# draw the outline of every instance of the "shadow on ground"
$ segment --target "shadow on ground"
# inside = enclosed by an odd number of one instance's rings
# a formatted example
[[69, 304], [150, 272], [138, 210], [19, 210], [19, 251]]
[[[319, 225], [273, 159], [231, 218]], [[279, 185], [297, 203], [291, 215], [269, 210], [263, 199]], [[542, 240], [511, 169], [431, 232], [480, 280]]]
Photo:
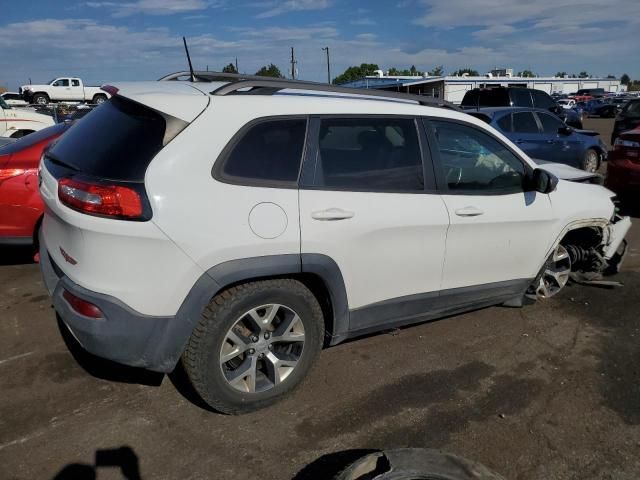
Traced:
[[94, 480], [98, 478], [98, 471], [106, 469], [119, 469], [121, 475], [124, 480], [141, 480], [138, 458], [133, 449], [127, 446], [124, 446], [117, 449], [105, 449], [97, 450], [95, 454], [95, 461], [93, 465], [76, 463], [67, 465], [56, 474], [53, 480]]
[[31, 246], [16, 246], [10, 245], [8, 246], [4, 246], [0, 248], [0, 266], [30, 264], [34, 263], [34, 248]]

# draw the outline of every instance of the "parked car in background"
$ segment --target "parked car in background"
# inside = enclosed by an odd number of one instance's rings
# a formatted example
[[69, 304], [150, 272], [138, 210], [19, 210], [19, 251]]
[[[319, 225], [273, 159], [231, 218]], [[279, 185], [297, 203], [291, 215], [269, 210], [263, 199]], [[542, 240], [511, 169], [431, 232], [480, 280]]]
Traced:
[[0, 95], [7, 105], [12, 106], [27, 106], [28, 102], [25, 101], [19, 93], [13, 92], [5, 92]]
[[565, 124], [556, 116], [545, 110], [509, 107], [505, 108], [489, 108], [466, 112], [472, 115], [484, 120], [500, 131], [517, 145], [533, 159], [539, 159], [573, 166], [589, 172], [596, 172], [601, 164], [607, 157], [607, 148], [596, 132], [574, 129]]
[[[266, 79], [244, 81], [238, 74], [232, 81], [191, 82], [173, 81], [116, 84], [119, 93], [68, 131], [42, 158], [40, 191], [46, 205], [41, 235], [40, 266], [56, 312], [84, 348], [97, 355], [129, 365], [170, 373], [180, 359], [196, 391], [212, 408], [236, 415], [274, 404], [297, 387], [309, 373], [322, 347], [373, 332], [496, 304], [522, 305], [525, 299], [551, 298], [582, 270], [597, 277], [620, 264], [631, 220], [616, 215], [611, 192], [601, 186], [557, 180], [492, 127], [441, 100], [399, 93], [341, 88], [324, 84]], [[215, 74], [196, 72], [200, 80]]]
[[602, 88], [587, 88], [585, 89], [580, 89], [574, 94], [572, 96], [575, 100], [579, 102], [584, 101], [588, 101], [594, 98], [599, 98], [604, 96], [607, 92]]
[[611, 138], [611, 144], [615, 144], [615, 140], [623, 131], [632, 130], [639, 126], [640, 126], [640, 97], [627, 102], [615, 118], [614, 126]]
[[557, 102], [562, 108], [567, 109], [571, 109], [575, 107], [577, 102], [573, 99], [565, 98], [567, 99], [558, 99]]
[[565, 109], [559, 105], [545, 92], [541, 90], [517, 87], [498, 87], [500, 88], [473, 89], [466, 92], [461, 103], [462, 109], [467, 109], [483, 107], [518, 107], [535, 108], [547, 110], [559, 117], [566, 124], [576, 128], [582, 129], [582, 117], [576, 112], [571, 109]]
[[623, 132], [616, 138], [613, 144], [613, 149], [610, 154], [607, 166], [606, 186], [621, 196], [625, 196], [631, 194], [640, 194], [640, 125], [634, 129]]
[[42, 218], [44, 206], [38, 191], [38, 181], [37, 170], [44, 150], [50, 143], [61, 135], [70, 127], [72, 123], [68, 122], [54, 125], [17, 140], [0, 148], [0, 245], [14, 244], [29, 245], [37, 241], [37, 231]]
[[107, 100], [111, 95], [97, 86], [85, 86], [81, 78], [73, 77], [59, 77], [46, 84], [31, 84], [21, 86], [19, 91], [25, 101], [31, 103], [43, 105], [52, 102], [59, 102], [63, 101], [72, 102], [88, 102], [99, 104]]
[[55, 124], [53, 117], [35, 112], [30, 109], [10, 107], [0, 96], [0, 136], [18, 138]]
[[593, 108], [593, 109], [590, 115], [599, 117], [604, 118], [614, 118], [617, 114], [619, 110], [617, 106], [613, 104], [609, 103], [603, 103]]

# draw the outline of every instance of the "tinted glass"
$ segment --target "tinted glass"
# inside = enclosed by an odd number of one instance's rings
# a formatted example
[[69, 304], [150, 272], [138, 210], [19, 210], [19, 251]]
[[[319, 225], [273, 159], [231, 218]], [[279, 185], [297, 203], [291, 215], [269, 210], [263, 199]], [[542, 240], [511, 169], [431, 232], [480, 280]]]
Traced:
[[474, 127], [442, 121], [431, 121], [437, 139], [440, 157], [449, 189], [459, 191], [479, 192], [500, 194], [517, 192], [523, 190], [523, 181], [526, 171], [522, 162], [502, 144], [488, 134]]
[[555, 103], [548, 94], [542, 91], [536, 90], [531, 91], [534, 101], [534, 107], [542, 109], [549, 109], [555, 107], [556, 105]]
[[511, 123], [511, 116], [512, 115], [508, 114], [500, 118], [497, 122], [497, 124], [500, 130], [504, 132], [511, 132], [512, 128]]
[[488, 107], [509, 106], [509, 97], [506, 89], [502, 88], [497, 88], [493, 89], [475, 89], [467, 92], [464, 97], [461, 103], [462, 106], [479, 106]]
[[514, 88], [510, 90], [511, 94], [511, 98], [512, 106], [525, 107], [532, 107], [533, 105], [531, 95], [528, 89]]
[[59, 87], [64, 87], [69, 86], [69, 80], [67, 79], [62, 79], [55, 82], [54, 86]]
[[625, 116], [630, 117], [640, 117], [640, 100], [636, 100], [638, 101], [631, 101], [623, 108], [622, 112]]
[[226, 159], [222, 170], [224, 176], [239, 179], [248, 179], [262, 181], [293, 182], [297, 181], [303, 151], [306, 129], [306, 119], [291, 119], [289, 120], [271, 120], [258, 123], [251, 127], [234, 146]]
[[557, 134], [559, 129], [565, 125], [557, 118], [551, 115], [546, 114], [542, 113], [538, 113], [538, 117], [542, 125], [544, 133], [549, 134]]
[[319, 152], [315, 175], [315, 185], [331, 188], [350, 189], [364, 191], [424, 191], [424, 180], [421, 156], [415, 123], [413, 119], [377, 118], [350, 118], [348, 119], [322, 119], [319, 138]]
[[151, 110], [136, 103], [115, 97], [95, 109], [81, 121], [73, 125], [48, 153], [51, 157], [84, 173], [105, 179], [143, 182], [146, 169], [153, 158], [162, 148], [165, 129], [165, 121], [163, 117]]
[[70, 82], [72, 82], [72, 86], [80, 86], [80, 84], [79, 80], [75, 79], [74, 79]]
[[535, 119], [533, 113], [529, 112], [519, 112], [513, 114], [513, 131], [519, 133], [539, 133], [539, 129]]

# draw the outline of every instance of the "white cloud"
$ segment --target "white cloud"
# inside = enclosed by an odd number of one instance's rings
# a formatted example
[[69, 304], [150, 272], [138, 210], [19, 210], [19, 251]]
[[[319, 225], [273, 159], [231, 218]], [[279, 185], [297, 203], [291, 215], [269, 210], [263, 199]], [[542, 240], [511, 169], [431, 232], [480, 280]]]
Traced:
[[92, 1], [85, 2], [85, 6], [96, 8], [107, 8], [111, 10], [114, 17], [124, 17], [136, 14], [155, 15], [170, 15], [189, 12], [200, 11], [210, 7], [220, 6], [223, 2], [219, 1], [203, 0], [138, 0], [129, 2]]
[[358, 26], [373, 26], [377, 24], [373, 19], [366, 17], [365, 18], [361, 18], [357, 19], [351, 21], [350, 24]]
[[256, 18], [268, 18], [277, 16], [288, 12], [297, 11], [322, 10], [332, 6], [332, 0], [279, 0], [281, 1], [263, 2], [261, 5], [270, 7], [269, 9], [257, 15]]

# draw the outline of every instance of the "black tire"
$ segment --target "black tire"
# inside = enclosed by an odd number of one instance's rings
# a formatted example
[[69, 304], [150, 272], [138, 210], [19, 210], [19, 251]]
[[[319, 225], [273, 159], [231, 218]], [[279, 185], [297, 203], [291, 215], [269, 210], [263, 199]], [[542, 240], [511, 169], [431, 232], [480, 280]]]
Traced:
[[37, 93], [33, 95], [32, 99], [32, 103], [34, 104], [45, 105], [49, 103], [50, 101], [49, 96], [43, 93]]
[[[247, 283], [232, 287], [215, 296], [205, 309], [187, 344], [182, 360], [186, 372], [195, 390], [208, 405], [219, 412], [236, 415], [260, 409], [275, 403], [300, 385], [311, 369], [322, 347], [324, 328], [324, 324], [321, 307], [313, 294], [301, 283], [292, 279], [275, 279]], [[297, 364], [288, 377], [281, 383], [265, 391], [248, 393], [236, 390], [227, 381], [220, 365], [220, 353], [227, 334], [237, 321], [250, 310], [271, 303], [286, 306], [298, 314], [304, 328], [304, 345]]]
[[93, 97], [92, 101], [93, 103], [98, 105], [107, 101], [107, 96], [103, 94], [97, 94]]
[[595, 173], [600, 166], [600, 155], [598, 151], [590, 147], [585, 153], [581, 165], [581, 169], [588, 172]]
[[372, 478], [384, 480], [504, 480], [502, 476], [492, 472], [482, 465], [443, 451], [429, 449], [410, 448], [379, 452], [368, 455], [354, 462], [335, 478], [335, 480], [362, 480]]

